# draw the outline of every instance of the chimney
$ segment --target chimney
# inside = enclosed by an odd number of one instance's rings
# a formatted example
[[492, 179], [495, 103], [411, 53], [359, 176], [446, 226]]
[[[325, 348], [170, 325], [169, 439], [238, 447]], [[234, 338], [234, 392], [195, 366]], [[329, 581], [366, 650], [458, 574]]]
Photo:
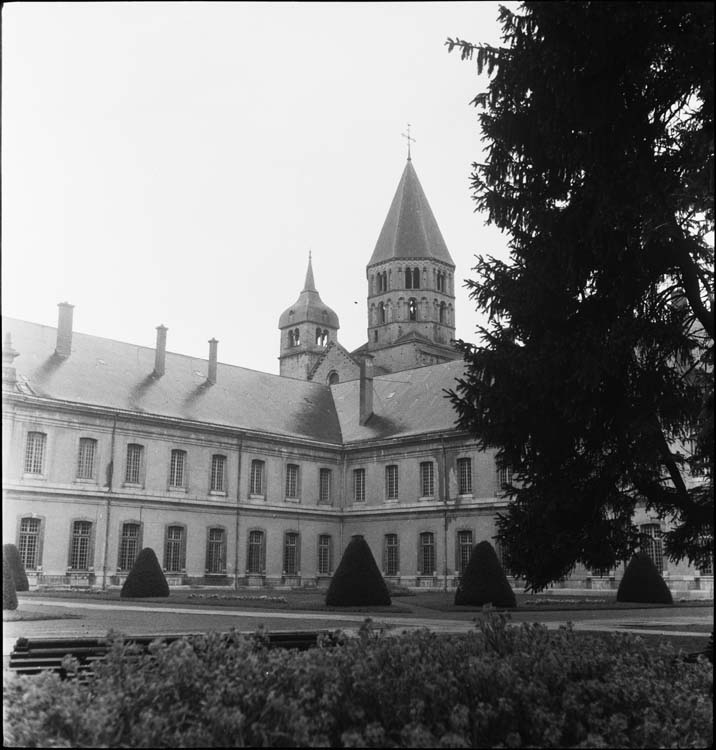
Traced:
[[13, 349], [12, 345], [10, 332], [7, 331], [2, 352], [2, 379], [3, 387], [7, 387], [11, 388], [17, 383], [17, 376], [15, 367], [13, 365], [13, 360], [18, 356], [18, 352]]
[[360, 425], [365, 425], [373, 412], [373, 363], [372, 358], [366, 358], [361, 361], [360, 369], [359, 402], [359, 421]]
[[55, 354], [62, 358], [66, 358], [70, 356], [72, 339], [73, 305], [66, 302], [58, 303], [58, 315], [57, 338]]
[[215, 384], [217, 376], [217, 352], [218, 342], [215, 338], [209, 339], [209, 358], [207, 382], [210, 384]]
[[156, 345], [154, 375], [156, 377], [160, 377], [164, 375], [165, 371], [166, 347], [166, 342], [167, 328], [163, 325], [161, 325], [156, 328], [157, 332]]

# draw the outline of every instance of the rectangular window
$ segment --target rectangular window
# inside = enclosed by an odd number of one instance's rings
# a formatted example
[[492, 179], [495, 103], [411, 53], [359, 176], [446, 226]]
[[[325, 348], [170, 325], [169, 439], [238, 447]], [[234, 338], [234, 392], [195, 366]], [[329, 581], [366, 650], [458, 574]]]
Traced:
[[353, 471], [353, 496], [354, 502], [365, 502], [365, 469], [360, 468]]
[[286, 492], [285, 494], [286, 498], [297, 499], [299, 496], [299, 466], [294, 464], [287, 464], [286, 471]]
[[129, 522], [122, 525], [119, 550], [118, 568], [123, 571], [127, 571], [131, 570], [139, 551], [139, 545], [140, 525], [137, 523]]
[[473, 542], [472, 530], [463, 530], [457, 532], [457, 570], [458, 574], [462, 575], [471, 557]]
[[20, 524], [20, 529], [18, 543], [18, 548], [21, 561], [26, 570], [36, 570], [38, 563], [41, 519], [33, 518], [22, 518]]
[[434, 465], [432, 461], [420, 463], [421, 491], [421, 497], [430, 497], [434, 496]]
[[332, 540], [330, 535], [319, 535], [318, 542], [318, 575], [330, 575], [332, 567]]
[[398, 465], [390, 465], [385, 468], [386, 488], [386, 499], [391, 500], [397, 500], [399, 491], [398, 484]]
[[141, 478], [141, 469], [143, 450], [143, 446], [138, 444], [128, 444], [127, 449], [126, 462], [125, 483], [130, 484], [140, 484]]
[[226, 551], [225, 532], [223, 528], [209, 528], [208, 532], [206, 556], [206, 573], [210, 575], [213, 574], [224, 574], [226, 571]]
[[44, 467], [44, 460], [46, 441], [46, 434], [39, 432], [28, 432], [27, 436], [24, 466], [24, 473], [42, 475]]
[[647, 524], [639, 526], [641, 533], [647, 537], [643, 540], [643, 551], [649, 556], [659, 572], [663, 574], [664, 568], [663, 541], [662, 543], [660, 524]]
[[332, 473], [330, 469], [320, 469], [319, 474], [319, 503], [330, 504], [331, 502], [331, 485]]
[[297, 575], [299, 567], [298, 554], [298, 547], [299, 535], [295, 532], [286, 532], [284, 539], [284, 548], [283, 569], [284, 575]]
[[498, 486], [501, 490], [506, 488], [510, 484], [512, 480], [512, 471], [510, 467], [503, 467], [497, 469], [498, 482]]
[[435, 551], [434, 534], [431, 532], [422, 532], [419, 538], [419, 552], [418, 569], [419, 575], [428, 576], [433, 576], [435, 572]]
[[252, 460], [251, 466], [250, 483], [250, 494], [262, 496], [264, 493], [264, 461], [260, 460]]
[[398, 534], [391, 533], [384, 536], [384, 559], [383, 568], [385, 576], [395, 576], [399, 574], [399, 557]]
[[262, 574], [265, 569], [265, 539], [264, 532], [260, 530], [253, 530], [249, 532], [247, 559], [247, 573], [256, 574]]
[[89, 566], [90, 545], [91, 539], [92, 523], [88, 521], [75, 521], [72, 528], [72, 532], [70, 556], [70, 569], [77, 570], [87, 570]]
[[226, 491], [225, 482], [225, 475], [226, 457], [223, 455], [212, 455], [210, 486], [210, 491], [223, 493]]
[[182, 572], [185, 567], [185, 528], [182, 526], [168, 526], [166, 530], [164, 568], [167, 572], [171, 572], [175, 573]]
[[88, 480], [94, 478], [94, 471], [96, 450], [97, 440], [90, 438], [80, 438], [79, 445], [77, 472], [77, 479], [83, 479]]
[[170, 477], [169, 483], [170, 487], [183, 488], [185, 487], [186, 475], [186, 452], [182, 450], [175, 450], [171, 450]]
[[502, 546], [498, 540], [494, 540], [494, 547], [498, 560], [504, 571], [507, 576], [512, 576], [512, 572], [506, 562], [504, 551]]
[[461, 458], [457, 460], [458, 474], [458, 483], [459, 487], [458, 491], [460, 495], [472, 494], [472, 464], [470, 458]]

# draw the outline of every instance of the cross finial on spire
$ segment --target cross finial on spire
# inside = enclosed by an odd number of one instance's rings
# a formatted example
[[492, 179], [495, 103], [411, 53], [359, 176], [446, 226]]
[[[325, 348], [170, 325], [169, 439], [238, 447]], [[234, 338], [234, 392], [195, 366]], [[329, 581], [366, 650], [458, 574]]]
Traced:
[[415, 142], [415, 139], [411, 137], [410, 132], [410, 128], [411, 126], [409, 122], [407, 125], [407, 133], [401, 133], [402, 137], [406, 138], [408, 146], [408, 158], [407, 156], [408, 161], [411, 161], [411, 148], [410, 146], [411, 142]]
[[304, 287], [304, 291], [316, 291], [313, 273], [312, 264], [312, 255], [309, 249], [309, 256], [308, 265]]

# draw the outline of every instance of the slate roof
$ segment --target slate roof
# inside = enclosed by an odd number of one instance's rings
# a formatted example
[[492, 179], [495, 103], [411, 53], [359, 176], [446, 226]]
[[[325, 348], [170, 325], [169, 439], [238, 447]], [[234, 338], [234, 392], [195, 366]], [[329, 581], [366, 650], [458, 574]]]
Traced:
[[165, 374], [159, 378], [153, 378], [155, 349], [73, 332], [71, 355], [64, 360], [54, 356], [57, 329], [6, 317], [3, 321], [3, 330], [11, 334], [13, 348], [20, 354], [13, 363], [23, 387], [36, 395], [66, 401], [254, 430], [278, 435], [302, 437], [337, 444], [341, 442], [340, 427], [328, 386], [218, 363], [216, 385], [206, 385], [208, 360], [167, 352]]
[[378, 239], [376, 246], [369, 262], [369, 266], [386, 261], [401, 258], [428, 258], [444, 262], [454, 267], [454, 264], [413, 166], [412, 161], [408, 160]]
[[55, 355], [56, 328], [4, 317], [2, 331], [11, 333], [12, 345], [19, 354], [13, 364], [18, 374], [18, 391], [63, 401], [220, 425], [290, 437], [301, 437], [338, 445], [371, 439], [408, 436], [454, 428], [456, 415], [442, 389], [453, 388], [465, 365], [462, 360], [374, 377], [374, 414], [363, 427], [359, 423], [359, 379], [330, 386], [218, 363], [216, 385], [206, 384], [208, 360], [167, 352], [164, 376], [154, 378], [155, 349], [73, 332], [71, 354], [64, 360]]
[[374, 378], [373, 413], [364, 426], [359, 424], [359, 411], [355, 406], [358, 402], [360, 380], [355, 380], [331, 386], [334, 401], [340, 423], [344, 444], [373, 439], [419, 435], [428, 432], [455, 429], [457, 416], [443, 390], [455, 387], [457, 378], [463, 376], [465, 364], [462, 359], [451, 362], [392, 373]]
[[337, 330], [340, 326], [337, 314], [321, 300], [320, 296], [315, 286], [311, 258], [309, 257], [308, 265], [304, 287], [297, 301], [282, 313], [279, 320], [279, 328], [282, 329], [288, 326], [305, 322], [327, 325]]

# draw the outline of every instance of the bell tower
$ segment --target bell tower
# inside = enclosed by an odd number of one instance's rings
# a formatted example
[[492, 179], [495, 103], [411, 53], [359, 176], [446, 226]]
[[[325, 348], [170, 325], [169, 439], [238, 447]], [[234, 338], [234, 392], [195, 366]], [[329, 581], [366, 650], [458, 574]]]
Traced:
[[330, 343], [337, 340], [337, 332], [340, 328], [338, 317], [332, 309], [323, 303], [315, 286], [310, 252], [304, 287], [296, 302], [282, 313], [279, 320], [280, 338], [280, 375], [298, 379], [307, 380], [309, 374]]

